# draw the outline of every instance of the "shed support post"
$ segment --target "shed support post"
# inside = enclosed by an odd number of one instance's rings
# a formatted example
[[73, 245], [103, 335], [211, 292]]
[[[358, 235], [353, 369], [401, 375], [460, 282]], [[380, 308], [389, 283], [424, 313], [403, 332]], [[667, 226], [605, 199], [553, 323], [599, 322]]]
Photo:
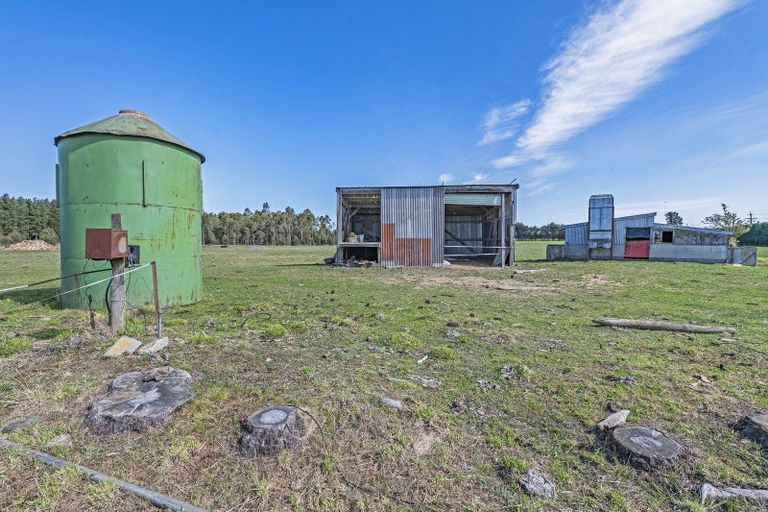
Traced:
[[516, 241], [516, 230], [517, 208], [517, 189], [514, 187], [510, 195], [512, 203], [511, 207], [510, 238], [511, 253], [510, 254], [510, 267], [513, 267], [516, 263], [515, 247]]
[[501, 249], [501, 265], [502, 269], [505, 266], [507, 250], [506, 247], [506, 237], [505, 198], [506, 195], [503, 192], [501, 195], [500, 217]]
[[342, 202], [341, 191], [337, 190], [337, 216], [336, 229], [337, 247], [335, 260], [337, 264], [343, 264], [343, 249], [341, 245], [343, 240], [344, 235], [343, 230], [343, 206]]
[[[125, 323], [126, 290], [125, 287], [125, 258], [111, 259], [112, 278], [109, 285], [110, 293], [108, 298], [110, 315], [110, 326], [113, 333], [119, 333], [124, 329]], [[122, 229], [122, 215], [118, 213], [111, 215], [111, 227], [117, 229]]]

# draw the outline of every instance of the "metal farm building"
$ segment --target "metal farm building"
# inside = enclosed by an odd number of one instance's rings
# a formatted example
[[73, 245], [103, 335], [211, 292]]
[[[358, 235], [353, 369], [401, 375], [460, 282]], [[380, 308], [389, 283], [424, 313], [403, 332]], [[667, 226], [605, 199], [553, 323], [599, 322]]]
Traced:
[[400, 187], [337, 187], [337, 245], [336, 262], [340, 264], [358, 260], [372, 261], [386, 267], [415, 266], [441, 266], [447, 260], [470, 259], [503, 266], [514, 263], [514, 224], [516, 220], [517, 196], [517, 184], [502, 185], [455, 185]]
[[612, 195], [595, 195], [590, 197], [587, 222], [564, 226], [565, 234], [565, 245], [552, 245], [547, 247], [547, 256], [549, 260], [564, 259], [572, 260], [587, 259], [630, 259], [666, 261], [685, 261], [709, 263], [738, 263], [748, 265], [756, 265], [756, 252], [754, 247], [729, 247], [730, 232], [707, 228], [661, 224], [655, 222], [656, 212], [614, 218], [614, 200]]

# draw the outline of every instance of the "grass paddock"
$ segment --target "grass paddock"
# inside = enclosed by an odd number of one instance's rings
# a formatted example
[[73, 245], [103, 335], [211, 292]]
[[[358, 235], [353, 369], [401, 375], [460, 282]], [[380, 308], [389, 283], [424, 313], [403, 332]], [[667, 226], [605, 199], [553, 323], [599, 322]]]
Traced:
[[[167, 427], [140, 434], [97, 436], [79, 428], [88, 405], [118, 373], [161, 365], [139, 355], [105, 360], [101, 354], [115, 341], [102, 326], [91, 331], [85, 312], [42, 305], [11, 311], [20, 304], [56, 292], [53, 287], [13, 293], [0, 299], [0, 425], [31, 416], [41, 417], [35, 426], [5, 434], [8, 438], [213, 510], [701, 510], [695, 491], [702, 482], [765, 488], [768, 463], [757, 445], [741, 442], [729, 425], [747, 411], [768, 408], [768, 283], [767, 251], [761, 248], [759, 267], [628, 261], [543, 262], [545, 242], [517, 242], [519, 271], [459, 265], [426, 269], [334, 268], [320, 264], [333, 247], [205, 247], [203, 259], [204, 300], [194, 305], [169, 308], [164, 314], [169, 364], [193, 373], [197, 398], [175, 413]], [[0, 451], [0, 510], [154, 510], [107, 484], [90, 484], [71, 470], [53, 471], [16, 452]], [[625, 465], [593, 429], [607, 414], [607, 403], [630, 409], [630, 422], [657, 427], [689, 446], [691, 455], [680, 466], [646, 473]], [[316, 428], [300, 450], [254, 461], [235, 455], [241, 419], [268, 403], [297, 404], [317, 417], [328, 444]], [[737, 326], [736, 337], [614, 329], [593, 326], [592, 318], [606, 316]], [[58, 274], [58, 254], [0, 251], [0, 288]], [[526, 496], [516, 481], [532, 466], [547, 472], [559, 488], [556, 499], [544, 501]], [[130, 314], [127, 334], [151, 340], [152, 309], [148, 307]], [[382, 395], [403, 401], [404, 411], [393, 411], [380, 405]], [[414, 376], [439, 380], [438, 389], [422, 388]], [[45, 446], [63, 433], [71, 441], [53, 449]], [[751, 510], [747, 504], [734, 503], [726, 510]]]

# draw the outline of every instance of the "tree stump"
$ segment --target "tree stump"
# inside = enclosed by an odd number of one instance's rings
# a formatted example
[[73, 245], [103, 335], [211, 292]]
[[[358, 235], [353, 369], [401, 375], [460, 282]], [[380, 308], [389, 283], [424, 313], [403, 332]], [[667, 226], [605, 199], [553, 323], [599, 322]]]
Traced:
[[755, 414], [750, 416], [746, 416], [737, 422], [734, 427], [741, 435], [743, 438], [751, 440], [761, 444], [763, 448], [768, 449], [768, 414]]
[[685, 452], [684, 446], [661, 432], [647, 427], [631, 425], [617, 428], [612, 432], [612, 438], [619, 453], [626, 458], [630, 464], [646, 469], [650, 469], [657, 466], [674, 464]]
[[242, 425], [246, 432], [241, 437], [238, 444], [239, 453], [244, 456], [255, 457], [262, 455], [274, 455], [285, 449], [294, 449], [299, 446], [306, 432], [304, 423], [294, 407], [277, 405], [270, 405], [254, 413], [245, 420]]
[[192, 386], [194, 380], [188, 372], [170, 367], [162, 367], [142, 372], [138, 371], [122, 374], [113, 380], [107, 392], [89, 406], [83, 426], [99, 434], [128, 432], [133, 431], [139, 432], [151, 427], [163, 426], [175, 410], [195, 396]]

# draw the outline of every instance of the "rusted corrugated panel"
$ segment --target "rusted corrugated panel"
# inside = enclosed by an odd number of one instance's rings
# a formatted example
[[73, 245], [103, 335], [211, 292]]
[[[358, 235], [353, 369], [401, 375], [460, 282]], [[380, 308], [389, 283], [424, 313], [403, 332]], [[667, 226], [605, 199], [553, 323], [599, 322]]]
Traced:
[[432, 240], [424, 238], [395, 238], [395, 258], [397, 266], [428, 266], [431, 264], [432, 250]]
[[[382, 251], [381, 264], [385, 266], [426, 266], [436, 263], [442, 263], [443, 249], [441, 241], [434, 242], [436, 232], [442, 238], [444, 221], [443, 190], [438, 188], [384, 188], [381, 195], [382, 209]], [[389, 254], [385, 246], [389, 243], [384, 240], [390, 236], [383, 230], [386, 225], [392, 225], [393, 254]]]
[[394, 224], [390, 223], [382, 223], [380, 254], [380, 264], [383, 266], [395, 266], [394, 247], [395, 240], [394, 233]]

